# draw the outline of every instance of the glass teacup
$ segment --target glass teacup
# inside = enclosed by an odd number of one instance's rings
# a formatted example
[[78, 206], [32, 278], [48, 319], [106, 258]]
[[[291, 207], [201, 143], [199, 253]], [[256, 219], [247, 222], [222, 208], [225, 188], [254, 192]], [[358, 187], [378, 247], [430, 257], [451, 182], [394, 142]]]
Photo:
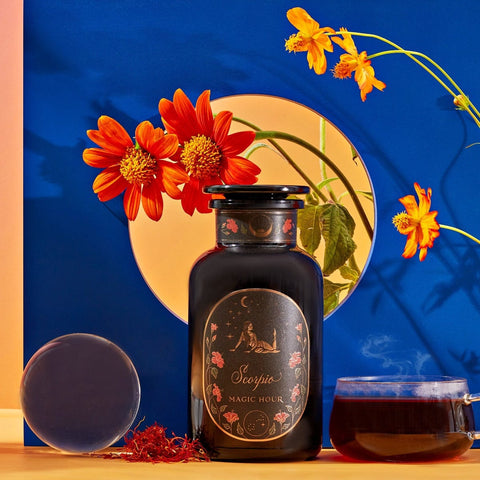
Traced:
[[469, 394], [467, 380], [459, 377], [431, 376], [377, 376], [375, 377], [344, 377], [337, 380], [332, 412], [330, 420], [330, 437], [333, 445], [339, 452], [348, 457], [360, 460], [404, 462], [445, 460], [459, 456], [469, 449], [475, 439], [480, 439], [480, 433], [475, 431], [472, 402], [480, 400], [480, 395]]

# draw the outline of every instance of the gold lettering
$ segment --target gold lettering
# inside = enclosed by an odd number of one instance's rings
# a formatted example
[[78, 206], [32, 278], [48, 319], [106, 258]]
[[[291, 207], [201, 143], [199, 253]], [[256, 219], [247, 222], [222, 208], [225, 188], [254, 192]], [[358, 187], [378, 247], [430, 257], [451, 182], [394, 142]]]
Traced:
[[234, 371], [231, 376], [231, 380], [233, 384], [239, 384], [248, 385], [252, 386], [252, 391], [256, 391], [260, 385], [268, 385], [279, 382], [282, 377], [281, 371], [278, 377], [263, 373], [259, 375], [249, 376], [247, 375], [249, 364], [245, 364], [240, 366], [238, 370]]
[[283, 403], [283, 399], [282, 396], [275, 395], [277, 396], [262, 396], [258, 397], [258, 402], [261, 403]]
[[232, 403], [254, 403], [258, 400], [256, 396], [250, 396], [246, 395], [242, 396], [235, 396], [231, 395], [233, 396], [229, 396], [229, 402]]

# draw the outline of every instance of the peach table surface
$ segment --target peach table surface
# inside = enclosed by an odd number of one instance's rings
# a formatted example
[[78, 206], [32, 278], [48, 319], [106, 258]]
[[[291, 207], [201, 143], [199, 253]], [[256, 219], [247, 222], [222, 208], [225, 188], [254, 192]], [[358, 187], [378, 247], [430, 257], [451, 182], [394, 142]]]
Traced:
[[122, 460], [111, 460], [85, 455], [65, 455], [47, 447], [23, 447], [22, 442], [22, 414], [16, 410], [0, 410], [0, 479], [45, 480], [66, 479], [64, 480], [111, 479], [119, 480], [128, 479], [160, 479], [164, 480], [203, 479], [247, 479], [278, 480], [298, 478], [304, 480], [316, 479], [321, 480], [337, 479], [342, 480], [379, 480], [480, 479], [480, 449], [473, 449], [455, 461], [421, 464], [395, 464], [356, 462], [348, 461], [334, 450], [324, 449], [315, 460], [306, 462], [272, 463], [242, 463], [220, 462], [173, 464], [156, 464], [132, 463]]

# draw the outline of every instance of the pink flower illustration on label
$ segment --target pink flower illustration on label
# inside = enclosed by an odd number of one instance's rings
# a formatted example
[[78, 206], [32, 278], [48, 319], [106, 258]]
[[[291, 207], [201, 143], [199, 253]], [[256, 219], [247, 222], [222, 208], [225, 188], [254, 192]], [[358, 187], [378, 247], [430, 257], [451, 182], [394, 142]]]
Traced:
[[301, 363], [302, 360], [300, 352], [296, 352], [292, 353], [290, 358], [289, 361], [289, 366], [290, 368], [294, 368]]
[[211, 326], [211, 330], [212, 332], [217, 330], [218, 326], [214, 323], [212, 323]]
[[286, 233], [291, 232], [293, 228], [293, 222], [291, 218], [288, 218], [285, 222], [283, 226], [283, 232]]
[[288, 413], [284, 412], [278, 412], [274, 417], [274, 421], [276, 421], [283, 425], [287, 419], [290, 415]]
[[239, 420], [237, 413], [233, 412], [227, 412], [223, 414], [224, 418], [228, 421], [227, 422], [231, 424]]
[[300, 394], [301, 393], [299, 388], [299, 384], [298, 384], [293, 388], [291, 396], [291, 400], [292, 402], [296, 402], [297, 398]]
[[235, 221], [236, 220], [231, 219], [227, 219], [226, 224], [226, 228], [234, 233], [237, 233], [238, 231], [238, 226]]
[[220, 368], [223, 368], [224, 364], [224, 360], [221, 354], [221, 353], [214, 351], [216, 352], [212, 352], [212, 363], [216, 365]]
[[219, 387], [218, 387], [216, 383], [214, 383], [213, 386], [212, 394], [216, 397], [217, 402], [220, 402], [222, 399], [221, 391]]

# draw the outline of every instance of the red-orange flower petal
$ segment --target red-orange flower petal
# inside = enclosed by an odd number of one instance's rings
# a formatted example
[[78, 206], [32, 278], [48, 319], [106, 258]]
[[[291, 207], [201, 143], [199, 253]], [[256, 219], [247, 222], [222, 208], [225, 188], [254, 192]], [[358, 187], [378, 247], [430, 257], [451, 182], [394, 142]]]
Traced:
[[343, 38], [337, 37], [332, 37], [332, 41], [336, 43], [349, 54], [353, 56], [358, 55], [358, 51], [356, 47], [355, 43], [351, 35], [348, 30], [341, 26], [340, 30]]
[[331, 39], [344, 49], [348, 53], [340, 55], [340, 62], [334, 67], [334, 76], [341, 79], [349, 77], [355, 71], [355, 80], [359, 87], [362, 101], [365, 101], [367, 94], [371, 92], [374, 87], [381, 91], [386, 87], [386, 84], [375, 78], [375, 72], [365, 50], [359, 54], [351, 35], [345, 28], [341, 28], [343, 39], [336, 37]]
[[227, 157], [231, 156], [235, 156], [241, 153], [247, 149], [251, 145], [255, 138], [255, 132], [251, 131], [241, 131], [243, 132], [238, 132], [228, 135], [223, 143], [222, 153]]
[[157, 222], [161, 217], [163, 212], [163, 200], [161, 192], [163, 188], [162, 184], [157, 178], [149, 185], [144, 187], [142, 193], [142, 205], [144, 210], [148, 217]]
[[287, 17], [290, 22], [298, 31], [298, 33], [291, 35], [289, 39], [285, 42], [285, 46], [288, 51], [298, 52], [303, 51], [307, 51], [307, 58], [310, 69], [314, 69], [315, 73], [320, 75], [325, 73], [327, 65], [326, 59], [324, 51], [333, 51], [333, 46], [331, 42], [329, 34], [335, 33], [335, 30], [329, 27], [319, 27], [319, 23], [312, 18], [303, 8], [296, 7], [287, 11]]
[[359, 67], [357, 67], [355, 74], [355, 80], [359, 87], [362, 101], [366, 101], [366, 95], [372, 91], [374, 87], [381, 91], [386, 87], [386, 84], [375, 78], [375, 73], [370, 61], [371, 60], [367, 60], [367, 56], [366, 52], [362, 52], [359, 57]]
[[419, 200], [419, 204], [413, 195], [408, 195], [398, 199], [407, 210], [398, 214], [393, 218], [393, 222], [399, 233], [407, 235], [407, 239], [404, 251], [402, 255], [405, 258], [410, 258], [414, 256], [418, 249], [420, 249], [419, 260], [423, 261], [427, 254], [427, 249], [433, 247], [434, 240], [440, 235], [439, 231], [440, 227], [436, 219], [438, 211], [430, 211], [431, 205], [431, 198], [432, 192], [430, 187], [427, 192], [417, 183], [413, 184]]
[[222, 169], [221, 176], [223, 181], [227, 184], [251, 184], [256, 182], [256, 177], [260, 172], [260, 168], [252, 162], [241, 157], [235, 157], [227, 159], [227, 168]]
[[127, 187], [128, 183], [119, 172], [117, 167], [108, 167], [99, 174], [97, 176], [93, 184], [93, 191], [97, 194], [100, 201], [107, 201], [121, 194]]
[[215, 118], [213, 126], [212, 135], [211, 135], [214, 139], [216, 144], [224, 146], [225, 141], [228, 135], [232, 120], [233, 116], [232, 112], [222, 111]]
[[[208, 185], [195, 178], [191, 178], [184, 188], [181, 203], [182, 203], [182, 207], [187, 214], [192, 215], [196, 209], [200, 213], [207, 213], [211, 211], [209, 207], [209, 196], [202, 192], [203, 187]], [[220, 183], [220, 178], [217, 182], [212, 183]]]
[[203, 133], [208, 136], [212, 135], [214, 124], [214, 118], [212, 110], [210, 104], [210, 90], [206, 90], [198, 97], [196, 104], [196, 115], [198, 123], [202, 132]]
[[110, 153], [119, 155], [123, 155], [125, 148], [129, 146], [133, 146], [132, 140], [122, 125], [112, 118], [107, 116], [101, 116], [98, 120], [98, 130], [88, 130], [87, 134], [90, 139], [98, 145]]
[[129, 184], [125, 192], [123, 200], [124, 209], [129, 220], [135, 220], [137, 216], [142, 196], [141, 188], [137, 185], [133, 184]]
[[175, 162], [168, 162], [164, 160], [175, 156], [178, 148], [178, 137], [174, 134], [165, 135], [162, 129], [156, 128], [148, 121], [141, 122], [137, 127], [135, 133], [136, 145], [122, 126], [112, 118], [105, 116], [101, 116], [98, 121], [98, 130], [91, 130], [87, 132], [90, 139], [96, 142], [101, 148], [89, 148], [84, 150], [83, 159], [88, 165], [105, 169], [94, 179], [93, 188], [100, 201], [107, 201], [119, 195], [124, 194], [123, 202], [126, 215], [129, 220], [135, 220], [141, 204], [149, 217], [154, 220], [159, 220], [163, 211], [162, 191], [176, 199], [182, 195], [178, 186], [190, 179], [182, 168]]
[[179, 166], [170, 162], [160, 161], [159, 164], [159, 176], [163, 181], [162, 186], [164, 190], [171, 198], [178, 199], [182, 197], [182, 191], [178, 187], [178, 185], [188, 182], [190, 179], [184, 170]]
[[175, 91], [173, 102], [162, 98], [159, 103], [159, 110], [165, 127], [169, 134], [173, 133], [178, 136], [180, 147], [174, 158], [184, 169], [190, 180], [184, 185], [182, 197], [182, 206], [185, 212], [192, 215], [196, 209], [200, 213], [209, 212], [208, 202], [212, 195], [203, 194], [203, 188], [209, 185], [223, 183], [241, 183], [248, 184], [255, 183], [260, 169], [251, 162], [239, 156], [254, 140], [256, 134], [252, 131], [246, 131], [229, 134], [233, 116], [232, 112], [222, 111], [213, 117], [210, 101], [210, 93], [207, 89], [198, 97], [195, 108], [182, 90]]
[[115, 164], [118, 163], [118, 155], [113, 154], [99, 148], [86, 148], [83, 153], [83, 161], [90, 166], [98, 168], [106, 168]]

